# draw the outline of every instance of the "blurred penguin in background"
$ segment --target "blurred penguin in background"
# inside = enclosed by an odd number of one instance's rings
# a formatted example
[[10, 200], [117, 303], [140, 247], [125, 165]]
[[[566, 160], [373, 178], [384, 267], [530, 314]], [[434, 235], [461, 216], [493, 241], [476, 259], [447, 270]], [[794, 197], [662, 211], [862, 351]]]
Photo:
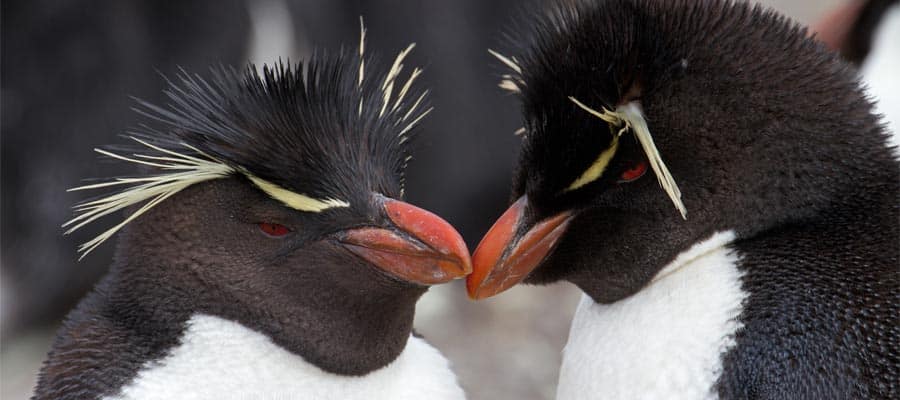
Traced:
[[857, 66], [869, 94], [874, 97], [876, 112], [882, 115], [888, 130], [893, 134], [891, 143], [900, 147], [900, 87], [900, 44], [896, 43], [900, 35], [900, 3], [896, 0], [854, 0], [831, 12], [813, 27], [818, 38], [823, 41], [832, 49], [839, 52], [847, 61]]

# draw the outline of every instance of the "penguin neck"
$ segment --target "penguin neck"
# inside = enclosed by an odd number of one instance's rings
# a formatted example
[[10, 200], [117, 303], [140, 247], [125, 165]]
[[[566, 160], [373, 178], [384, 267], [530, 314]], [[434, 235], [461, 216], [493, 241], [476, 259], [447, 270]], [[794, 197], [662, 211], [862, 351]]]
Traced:
[[[627, 278], [634, 281], [622, 282], [618, 285], [611, 284], [613, 275], [604, 274], [601, 268], [583, 268], [577, 273], [565, 278], [576, 286], [595, 303], [602, 304], [611, 304], [619, 302], [635, 295], [662, 280], [670, 276], [681, 273], [686, 269], [692, 268], [696, 265], [695, 261], [704, 257], [713, 252], [720, 251], [729, 246], [738, 239], [734, 229], [720, 229], [711, 234], [706, 234], [699, 239], [688, 243], [681, 248], [677, 248], [674, 255], [669, 256], [667, 252], [652, 251], [652, 249], [636, 246], [630, 249], [631, 253], [629, 258], [637, 260], [639, 264], [631, 267]], [[633, 282], [642, 282], [637, 285]]]
[[610, 398], [649, 398], [690, 399], [713, 398], [716, 383], [722, 371], [722, 355], [735, 345], [734, 335], [742, 326], [739, 317], [748, 294], [742, 287], [742, 273], [739, 267], [740, 255], [729, 246], [735, 238], [734, 231], [723, 231], [699, 242], [680, 254], [657, 274], [648, 285], [634, 295], [611, 304], [599, 304], [584, 296], [573, 320], [560, 371], [557, 400], [590, 398], [601, 392]]
[[364, 375], [388, 365], [402, 353], [411, 334], [416, 302], [426, 289], [419, 287], [398, 290], [391, 296], [364, 297], [348, 295], [337, 290], [332, 293], [322, 293], [313, 304], [309, 295], [271, 303], [255, 302], [235, 296], [220, 286], [207, 284], [195, 273], [184, 266], [160, 266], [151, 262], [138, 261], [141, 257], [122, 257], [129, 263], [116, 262], [111, 270], [106, 310], [128, 310], [114, 313], [113, 318], [135, 322], [130, 328], [138, 336], [156, 335], [156, 332], [144, 332], [144, 327], [170, 326], [177, 335], [183, 334], [190, 319], [198, 315], [211, 315], [240, 324], [267, 337], [276, 345], [329, 373], [350, 376]]

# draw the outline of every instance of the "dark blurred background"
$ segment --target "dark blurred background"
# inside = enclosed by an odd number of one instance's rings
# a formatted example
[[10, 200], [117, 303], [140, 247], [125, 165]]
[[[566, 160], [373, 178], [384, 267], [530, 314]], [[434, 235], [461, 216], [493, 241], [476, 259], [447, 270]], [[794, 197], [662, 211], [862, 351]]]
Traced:
[[[502, 46], [501, 33], [523, 7], [541, 7], [540, 0], [365, 1], [329, 0], [184, 0], [177, 1], [7, 0], [2, 1], [2, 54], [0, 58], [2, 142], [2, 188], [0, 268], [0, 359], [1, 399], [27, 399], [36, 371], [61, 318], [107, 269], [113, 244], [104, 245], [78, 263], [75, 246], [93, 237], [104, 223], [65, 237], [59, 226], [71, 216], [70, 206], [83, 197], [64, 191], [85, 179], [131, 173], [131, 166], [99, 162], [92, 148], [124, 141], [117, 136], [138, 122], [130, 96], [162, 103], [163, 75], [173, 76], [179, 67], [204, 75], [212, 65], [273, 62], [279, 58], [306, 59], [314, 48], [332, 49], [357, 46], [360, 15], [364, 16], [368, 31], [367, 48], [389, 59], [412, 41], [418, 44], [410, 62], [427, 67], [422, 84], [431, 88], [436, 111], [424, 122], [408, 172], [407, 199], [443, 216], [460, 230], [472, 248], [507, 204], [509, 182], [519, 140], [513, 133], [519, 126], [517, 102], [495, 87], [501, 70], [485, 49]], [[420, 331], [450, 358], [471, 399], [552, 399], [559, 358], [578, 293], [566, 284], [545, 288], [518, 288], [501, 297], [476, 304], [466, 301], [462, 285], [457, 283], [433, 290], [423, 299], [416, 322]], [[811, 22], [841, 0], [763, 1], [804, 22]]]

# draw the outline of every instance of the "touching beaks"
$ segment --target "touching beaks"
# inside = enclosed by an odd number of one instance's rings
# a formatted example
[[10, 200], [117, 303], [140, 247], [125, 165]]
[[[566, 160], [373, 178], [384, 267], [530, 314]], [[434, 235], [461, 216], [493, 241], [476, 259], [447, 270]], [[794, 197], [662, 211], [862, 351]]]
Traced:
[[525, 279], [551, 252], [568, 226], [572, 216], [571, 212], [563, 212], [538, 222], [521, 235], [524, 211], [528, 208], [528, 196], [523, 196], [514, 203], [497, 221], [483, 238], [472, 257], [473, 263], [473, 272], [467, 277], [466, 284], [469, 297], [475, 300], [491, 297], [504, 291]]
[[347, 249], [378, 267], [388, 274], [408, 282], [423, 285], [432, 285], [445, 283], [465, 276], [472, 272], [472, 265], [467, 246], [458, 232], [447, 222], [433, 213], [398, 200], [383, 198], [380, 201], [393, 226], [384, 228], [378, 227], [365, 227], [344, 231], [338, 234], [338, 239]]

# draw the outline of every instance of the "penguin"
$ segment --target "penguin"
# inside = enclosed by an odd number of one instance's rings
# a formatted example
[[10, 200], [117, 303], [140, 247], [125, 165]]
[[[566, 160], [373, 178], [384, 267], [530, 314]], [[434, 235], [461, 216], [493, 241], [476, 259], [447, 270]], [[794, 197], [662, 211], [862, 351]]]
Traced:
[[566, 280], [583, 290], [564, 351], [556, 398], [560, 399], [900, 399], [900, 164], [893, 158], [886, 130], [874, 113], [853, 69], [793, 21], [763, 7], [724, 0], [587, 0], [558, 3], [520, 25], [527, 28], [508, 53], [493, 52], [508, 71], [499, 85], [522, 100], [523, 140], [512, 188], [512, 204], [485, 235], [472, 256], [473, 272], [467, 279], [467, 292], [473, 300], [493, 296], [520, 282], [539, 285]]
[[168, 106], [140, 102], [136, 109], [147, 121], [128, 135], [134, 144], [96, 150], [103, 155], [145, 167], [141, 174], [83, 186], [75, 190], [108, 189], [114, 192], [80, 204], [67, 227], [74, 231], [118, 210], [128, 209], [126, 219], [80, 247], [83, 256], [119, 232], [115, 256], [108, 274], [67, 317], [41, 370], [33, 399], [461, 399], [465, 397], [445, 357], [411, 330], [416, 302], [431, 286], [462, 277], [472, 270], [468, 251], [460, 235], [442, 218], [402, 201], [409, 140], [420, 121], [429, 113], [425, 92], [415, 83], [422, 69], [403, 69], [408, 46], [387, 69], [364, 52], [365, 28], [359, 50], [316, 54], [303, 64], [279, 63], [259, 69], [213, 68], [209, 78], [184, 72], [167, 87]]

